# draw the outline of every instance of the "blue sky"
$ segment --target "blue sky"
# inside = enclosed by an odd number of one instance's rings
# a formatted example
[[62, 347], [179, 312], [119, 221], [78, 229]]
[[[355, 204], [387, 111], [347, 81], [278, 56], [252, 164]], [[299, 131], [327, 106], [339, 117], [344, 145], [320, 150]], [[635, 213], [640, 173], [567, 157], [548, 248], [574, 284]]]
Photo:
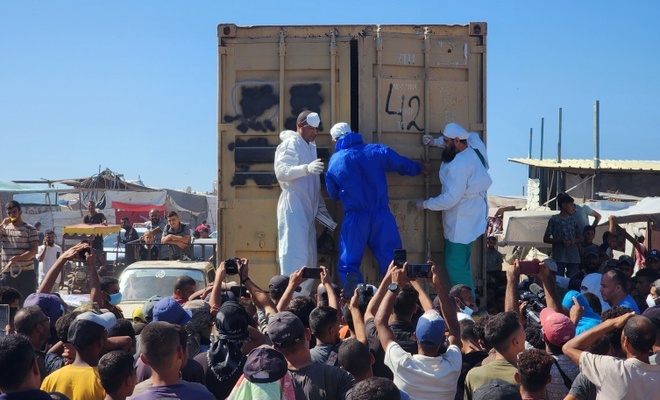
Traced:
[[540, 119], [545, 116], [544, 158], [556, 157], [558, 108], [563, 107], [562, 158], [593, 158], [593, 102], [601, 100], [601, 159], [659, 160], [658, 129], [654, 117], [660, 114], [660, 62], [658, 21], [660, 2], [562, 1], [334, 1], [330, 2], [274, 1], [65, 1], [0, 1], [0, 151], [2, 162], [0, 180], [53, 179], [89, 176], [107, 167], [131, 180], [140, 176], [146, 185], [209, 191], [216, 176], [217, 24], [229, 22], [240, 25], [427, 24], [466, 24], [472, 21], [487, 21], [488, 83], [488, 149], [493, 179], [492, 194], [519, 195], [526, 182], [527, 168], [507, 161], [511, 157], [527, 157], [529, 128], [535, 128], [533, 157], [539, 156]]

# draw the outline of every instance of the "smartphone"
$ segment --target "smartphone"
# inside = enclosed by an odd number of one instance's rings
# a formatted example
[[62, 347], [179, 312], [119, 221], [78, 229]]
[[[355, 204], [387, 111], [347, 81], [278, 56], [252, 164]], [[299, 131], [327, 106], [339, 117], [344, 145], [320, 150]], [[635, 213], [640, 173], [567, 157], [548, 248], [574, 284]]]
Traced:
[[407, 251], [404, 249], [395, 249], [393, 252], [393, 260], [396, 267], [402, 267], [403, 265], [407, 260]]
[[519, 262], [520, 270], [521, 274], [528, 275], [535, 275], [539, 273], [540, 268], [540, 264], [539, 260], [534, 259], [536, 260], [528, 261], [521, 261]]
[[302, 277], [308, 279], [320, 279], [322, 270], [321, 268], [315, 268], [305, 267], [302, 273]]
[[7, 304], [0, 304], [0, 336], [6, 336], [7, 332], [5, 330], [7, 325], [9, 325], [9, 305]]
[[344, 285], [344, 289], [343, 298], [349, 299], [353, 296], [358, 284], [359, 276], [357, 273], [348, 273], [345, 280]]
[[408, 264], [406, 272], [409, 278], [413, 280], [419, 278], [426, 278], [430, 277], [431, 269], [431, 264]]

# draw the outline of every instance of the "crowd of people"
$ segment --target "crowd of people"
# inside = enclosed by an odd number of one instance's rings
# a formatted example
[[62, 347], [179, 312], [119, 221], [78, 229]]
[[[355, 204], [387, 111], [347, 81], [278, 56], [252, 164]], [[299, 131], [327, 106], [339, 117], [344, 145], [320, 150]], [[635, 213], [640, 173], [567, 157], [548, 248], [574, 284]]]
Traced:
[[[368, 145], [343, 122], [330, 130], [337, 151], [330, 160], [326, 177], [331, 198], [344, 202], [345, 219], [341, 231], [337, 286], [326, 267], [319, 267], [319, 286], [306, 273], [316, 265], [314, 220], [319, 217], [328, 229], [336, 228], [319, 193], [319, 175], [326, 169], [316, 155], [314, 140], [321, 121], [317, 113], [305, 111], [297, 118], [298, 131], [283, 131], [275, 159], [275, 171], [283, 190], [278, 205], [279, 261], [284, 274], [273, 276], [266, 289], [251, 280], [249, 259], [236, 259], [236, 273], [220, 261], [212, 285], [198, 289], [195, 280], [185, 274], [176, 279], [171, 295], [151, 297], [129, 317], [119, 307], [122, 295], [116, 277], [99, 277], [96, 268], [101, 251], [96, 243], [81, 242], [66, 250], [53, 248], [51, 231], [40, 238], [36, 229], [23, 221], [20, 203], [9, 201], [0, 229], [3, 268], [0, 302], [8, 310], [4, 336], [0, 339], [0, 399], [142, 400], [161, 399], [351, 399], [355, 400], [440, 399], [553, 399], [571, 400], [656, 398], [660, 377], [657, 355], [660, 350], [660, 251], [637, 251], [644, 259], [639, 263], [626, 255], [614, 260], [612, 236], [620, 233], [613, 218], [602, 246], [594, 245], [593, 226], [578, 220], [573, 199], [563, 193], [558, 200], [560, 214], [549, 222], [544, 240], [553, 246], [551, 258], [522, 265], [518, 260], [504, 268], [495, 237], [487, 237], [488, 303], [479, 309], [471, 273], [470, 253], [474, 240], [486, 231], [485, 194], [490, 184], [485, 146], [457, 124], [448, 124], [440, 139], [424, 135], [423, 145], [445, 146], [439, 174], [444, 187], [438, 197], [414, 202], [420, 210], [442, 211], [445, 236], [444, 272], [432, 261], [427, 261], [428, 273], [419, 274], [406, 262], [400, 263], [388, 256], [401, 240], [389, 210], [384, 173], [392, 171], [411, 176], [429, 172], [421, 164], [401, 156], [383, 145]], [[87, 264], [91, 288], [90, 302], [72, 310], [57, 294], [58, 279], [66, 263], [73, 260]], [[157, 241], [183, 259], [191, 237], [185, 224], [171, 211], [163, 222], [157, 210], [152, 210], [148, 241]], [[358, 263], [367, 245], [375, 254], [383, 277], [377, 286], [363, 283]], [[105, 219], [90, 202], [90, 219], [102, 224]], [[50, 264], [43, 274], [35, 272], [33, 259]], [[136, 240], [128, 228], [123, 241]], [[601, 219], [587, 209], [577, 211]]]

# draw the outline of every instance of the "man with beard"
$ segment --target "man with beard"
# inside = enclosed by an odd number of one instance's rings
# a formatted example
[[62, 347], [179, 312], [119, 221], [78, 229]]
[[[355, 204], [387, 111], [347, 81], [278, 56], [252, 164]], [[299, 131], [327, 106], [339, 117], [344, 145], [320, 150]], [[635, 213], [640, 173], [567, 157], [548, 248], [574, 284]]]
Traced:
[[160, 211], [154, 208], [149, 211], [149, 216], [150, 220], [147, 222], [146, 227], [153, 236], [154, 240], [153, 244], [155, 244], [160, 254], [161, 259], [169, 259], [169, 251], [168, 246], [160, 246], [163, 232], [167, 223], [165, 220], [160, 218]]
[[[444, 130], [442, 138], [444, 146], [439, 174], [442, 187], [440, 196], [424, 200], [418, 200], [416, 204], [419, 210], [443, 211], [444, 249], [444, 261], [452, 285], [461, 284], [468, 285], [473, 292], [474, 286], [470, 265], [472, 243], [486, 231], [488, 207], [487, 202], [487, 190], [493, 182], [487, 171], [487, 159], [483, 142], [475, 140], [476, 135], [471, 135], [457, 123], [448, 123]], [[428, 135], [423, 135], [423, 144], [438, 143]]]

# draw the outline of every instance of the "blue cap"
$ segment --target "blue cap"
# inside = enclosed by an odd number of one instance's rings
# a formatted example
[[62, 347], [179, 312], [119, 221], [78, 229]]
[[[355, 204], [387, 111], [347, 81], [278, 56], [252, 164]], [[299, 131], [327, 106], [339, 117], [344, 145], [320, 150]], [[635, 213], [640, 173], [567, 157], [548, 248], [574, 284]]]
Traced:
[[588, 245], [584, 250], [583, 256], [585, 257], [590, 256], [594, 256], [598, 257], [600, 256], [600, 252], [598, 247], [595, 245]]
[[428, 310], [419, 319], [417, 324], [416, 331], [417, 340], [419, 344], [424, 347], [436, 347], [445, 341], [445, 321], [436, 310]]
[[191, 320], [192, 316], [192, 310], [186, 310], [171, 297], [165, 297], [156, 303], [153, 308], [153, 322], [162, 321], [183, 326]]
[[654, 249], [650, 251], [646, 257], [647, 259], [651, 259], [660, 260], [660, 250], [656, 249]]

